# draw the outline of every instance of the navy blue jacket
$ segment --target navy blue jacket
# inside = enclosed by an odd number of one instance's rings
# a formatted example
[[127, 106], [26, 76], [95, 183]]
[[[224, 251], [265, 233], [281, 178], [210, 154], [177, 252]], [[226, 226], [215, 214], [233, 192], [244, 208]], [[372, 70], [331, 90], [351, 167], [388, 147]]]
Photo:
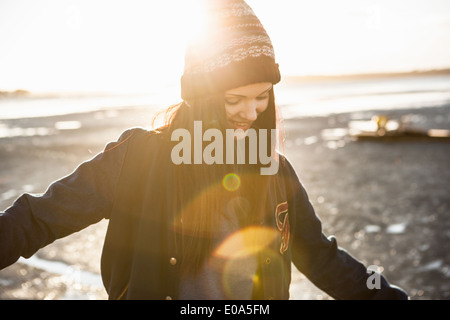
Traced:
[[[135, 128], [124, 132], [118, 140], [107, 145], [104, 151], [92, 159], [83, 163], [71, 174], [53, 183], [43, 195], [24, 194], [16, 200], [12, 206], [0, 214], [0, 269], [14, 263], [21, 256], [28, 258], [41, 248], [60, 238], [80, 230], [105, 218], [109, 220], [101, 261], [102, 278], [110, 299], [177, 299], [180, 280], [181, 256], [179, 238], [173, 227], [175, 216], [171, 214], [169, 197], [172, 193], [164, 182], [171, 177], [165, 167], [161, 153], [162, 133]], [[321, 224], [312, 207], [295, 171], [288, 160], [284, 158], [277, 175], [278, 183], [269, 184], [269, 193], [263, 197], [268, 214], [260, 221], [261, 225], [277, 232], [277, 239], [259, 253], [258, 277], [262, 280], [254, 291], [254, 299], [288, 299], [291, 276], [291, 263], [320, 289], [336, 299], [407, 299], [406, 292], [391, 284], [381, 275], [380, 289], [367, 287], [368, 274], [366, 267], [337, 245], [336, 238], [323, 235]]]

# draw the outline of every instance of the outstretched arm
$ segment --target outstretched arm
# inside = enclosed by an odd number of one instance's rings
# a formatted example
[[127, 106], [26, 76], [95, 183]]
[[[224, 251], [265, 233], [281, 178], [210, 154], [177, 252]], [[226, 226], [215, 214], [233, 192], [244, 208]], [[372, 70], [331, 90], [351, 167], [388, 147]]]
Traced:
[[0, 214], [0, 270], [13, 263], [21, 256], [28, 258], [38, 250], [57, 239], [78, 231], [108, 216], [114, 200], [115, 188], [127, 147], [127, 141], [132, 131], [127, 131], [121, 135], [118, 141], [110, 143], [106, 146], [105, 150], [90, 160], [81, 164], [69, 175], [52, 183], [44, 194], [40, 195], [23, 194], [15, 201], [13, 205]]
[[377, 288], [367, 284], [370, 276], [365, 265], [356, 259], [346, 251], [338, 246], [337, 241], [334, 237], [326, 237], [322, 231], [322, 225], [313, 208], [303, 187], [299, 181], [295, 172], [291, 166], [291, 177], [290, 181], [291, 193], [289, 206], [290, 210], [291, 225], [294, 226], [292, 232], [292, 259], [295, 266], [320, 289], [336, 299], [408, 299], [407, 294], [401, 289], [388, 283], [387, 279], [380, 274]]

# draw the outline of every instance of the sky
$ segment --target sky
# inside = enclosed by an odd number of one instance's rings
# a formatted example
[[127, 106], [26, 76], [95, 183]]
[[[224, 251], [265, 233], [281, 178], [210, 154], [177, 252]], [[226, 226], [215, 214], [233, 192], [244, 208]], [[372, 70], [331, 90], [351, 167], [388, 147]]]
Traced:
[[[22, 89], [42, 92], [65, 91], [86, 91], [143, 92], [168, 84], [178, 83], [183, 70], [185, 44], [189, 36], [201, 28], [201, 9], [198, 0], [166, 0], [162, 1], [144, 0], [0, 0], [0, 91]], [[450, 0], [275, 0], [247, 0], [260, 19], [272, 40], [282, 75], [329, 75], [424, 70], [450, 68]]]

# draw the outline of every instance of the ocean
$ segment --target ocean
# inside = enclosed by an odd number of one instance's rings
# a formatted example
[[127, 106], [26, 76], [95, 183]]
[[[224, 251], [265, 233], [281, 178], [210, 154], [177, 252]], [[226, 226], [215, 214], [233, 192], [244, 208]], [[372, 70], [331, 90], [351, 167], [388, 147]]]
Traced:
[[317, 82], [289, 83], [281, 84], [277, 94], [277, 98], [282, 110], [283, 117], [287, 119], [308, 116], [322, 116], [337, 113], [373, 110], [388, 110], [431, 107], [444, 105], [450, 102], [450, 75], [428, 76], [384, 77], [339, 79]]
[[[275, 86], [276, 101], [280, 106], [284, 119], [313, 116], [322, 116], [337, 113], [371, 110], [388, 110], [406, 108], [423, 108], [442, 105], [450, 103], [450, 75], [420, 75], [396, 77], [391, 76], [381, 77], [376, 77], [329, 79], [318, 81], [299, 81], [288, 77]], [[42, 117], [99, 110], [112, 110], [116, 108], [146, 108], [151, 112], [156, 111], [180, 101], [179, 87], [173, 85], [158, 89], [158, 91], [138, 94], [74, 94], [43, 96], [30, 95], [9, 97], [0, 95], [0, 120], [21, 118]]]

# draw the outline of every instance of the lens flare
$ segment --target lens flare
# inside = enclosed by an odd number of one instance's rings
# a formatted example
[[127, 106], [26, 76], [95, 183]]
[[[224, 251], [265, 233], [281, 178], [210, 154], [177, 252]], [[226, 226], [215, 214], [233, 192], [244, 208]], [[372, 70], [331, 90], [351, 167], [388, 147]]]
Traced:
[[279, 238], [279, 231], [274, 228], [259, 226], [250, 226], [234, 233], [227, 237], [213, 252], [213, 259], [223, 261], [222, 278], [222, 283], [224, 292], [229, 299], [241, 299], [247, 297], [251, 297], [251, 290], [246, 292], [245, 288], [252, 288], [256, 285], [260, 285], [260, 280], [256, 272], [258, 265], [258, 260], [261, 253], [263, 257], [274, 251], [271, 248], [275, 240]]
[[236, 259], [255, 254], [269, 247], [272, 242], [279, 236], [279, 232], [273, 228], [253, 226], [236, 232], [231, 235], [222, 242], [215, 251], [214, 255], [224, 258], [231, 259]]
[[225, 189], [230, 192], [238, 190], [240, 186], [241, 182], [240, 178], [237, 174], [233, 173], [228, 173], [223, 179], [222, 184]]
[[223, 291], [227, 298], [228, 299], [250, 299], [252, 295], [252, 290], [255, 285], [255, 278], [257, 278], [256, 273], [258, 261], [256, 256], [249, 256], [238, 259], [226, 259], [224, 265], [222, 272], [222, 285]]

